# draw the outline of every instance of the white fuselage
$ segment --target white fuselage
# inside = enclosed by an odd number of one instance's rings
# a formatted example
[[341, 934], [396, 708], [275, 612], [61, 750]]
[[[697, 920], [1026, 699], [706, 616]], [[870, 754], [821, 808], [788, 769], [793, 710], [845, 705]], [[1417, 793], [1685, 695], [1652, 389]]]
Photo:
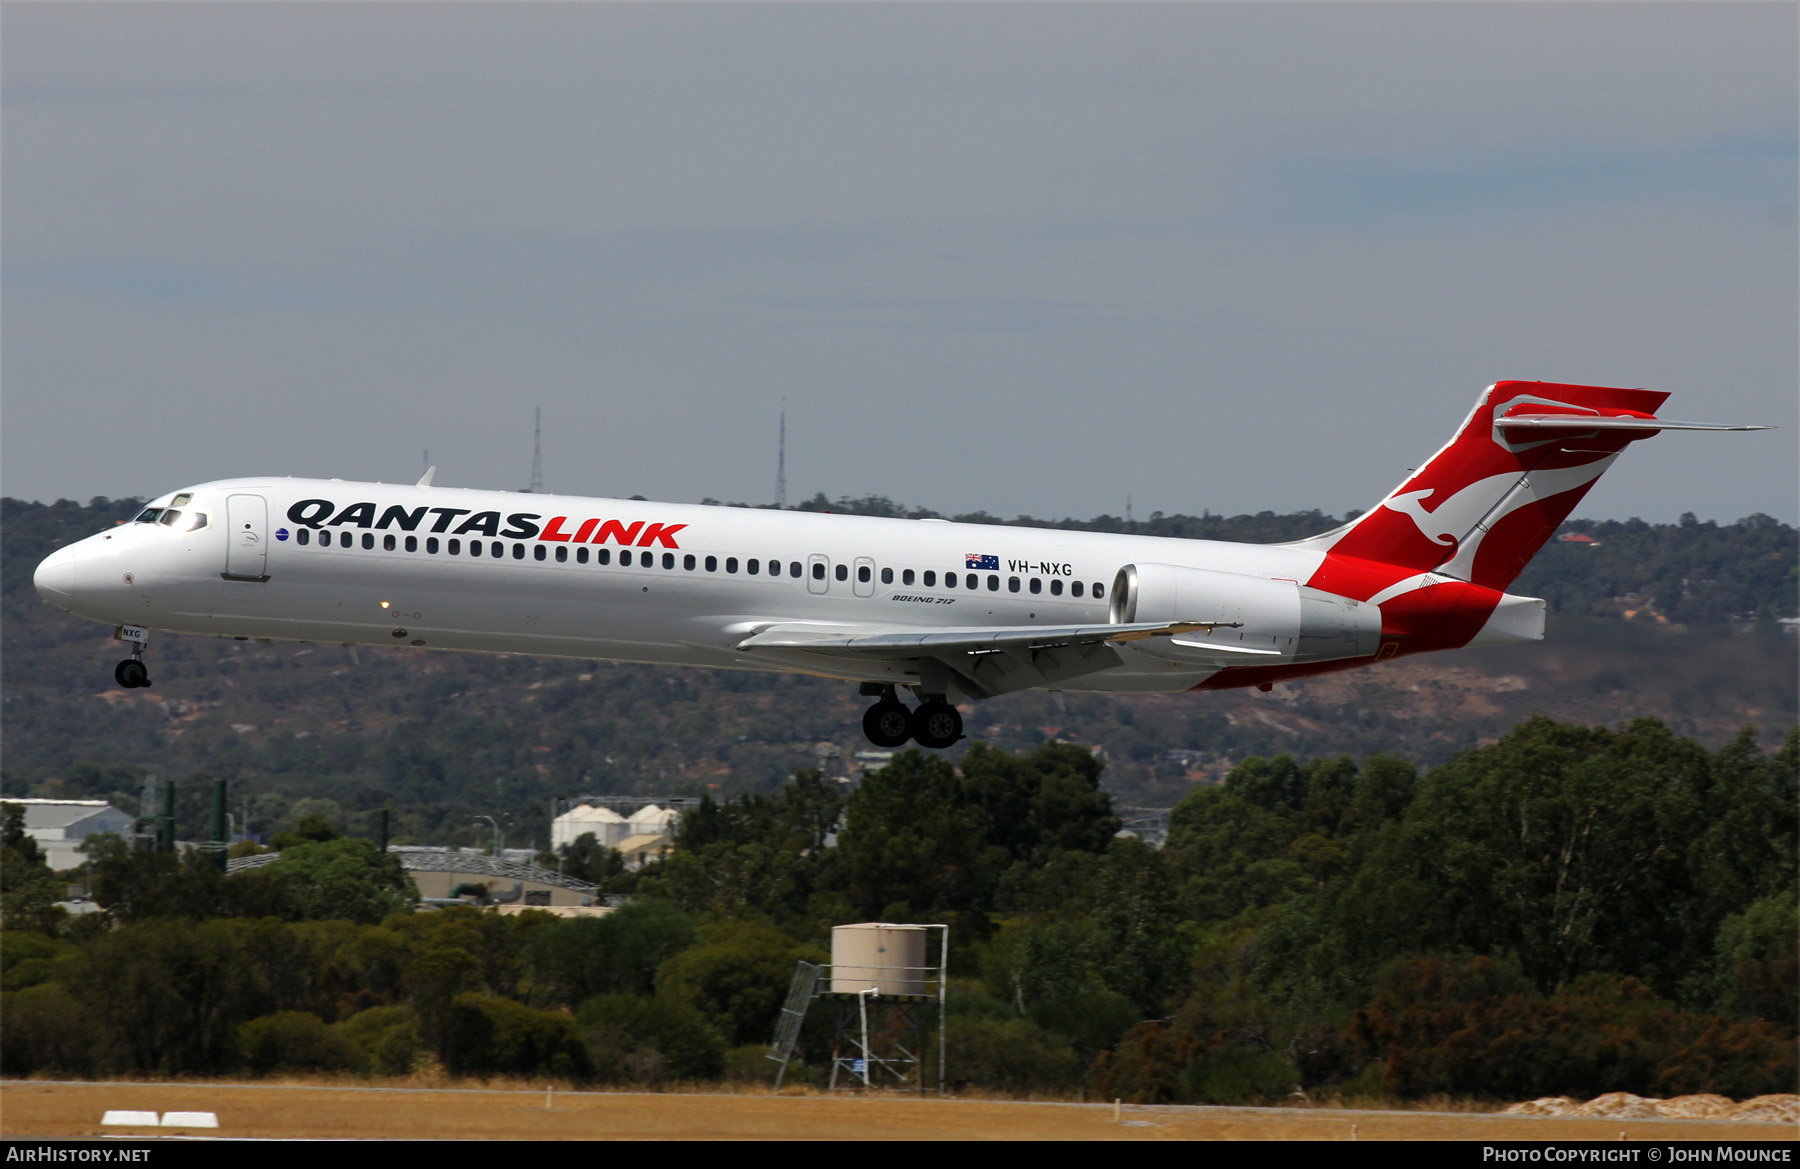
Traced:
[[[151, 510], [179, 505], [175, 522], [129, 522], [55, 552], [37, 571], [39, 592], [70, 612], [110, 623], [192, 634], [509, 653], [712, 667], [795, 671], [863, 681], [905, 682], [901, 666], [883, 660], [860, 663], [799, 649], [745, 651], [739, 644], [764, 626], [934, 629], [1102, 624], [1109, 620], [1109, 593], [1122, 566], [1145, 561], [1304, 584], [1325, 553], [1309, 549], [1001, 526], [325, 480], [241, 479], [202, 484], [152, 501]], [[1215, 659], [1184, 654], [1179, 643], [1161, 638], [1118, 647], [1122, 665], [1071, 680], [1062, 688], [1099, 691], [1178, 690], [1196, 686], [1221, 668]]]

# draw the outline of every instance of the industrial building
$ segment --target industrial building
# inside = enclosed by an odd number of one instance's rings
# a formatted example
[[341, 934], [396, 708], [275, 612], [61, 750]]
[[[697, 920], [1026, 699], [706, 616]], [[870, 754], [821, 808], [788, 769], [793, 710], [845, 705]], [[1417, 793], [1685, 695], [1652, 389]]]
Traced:
[[104, 800], [9, 798], [4, 803], [19, 805], [25, 810], [25, 833], [35, 841], [51, 870], [67, 870], [81, 865], [86, 858], [79, 848], [89, 836], [110, 831], [124, 837], [130, 835], [134, 817], [111, 806]]

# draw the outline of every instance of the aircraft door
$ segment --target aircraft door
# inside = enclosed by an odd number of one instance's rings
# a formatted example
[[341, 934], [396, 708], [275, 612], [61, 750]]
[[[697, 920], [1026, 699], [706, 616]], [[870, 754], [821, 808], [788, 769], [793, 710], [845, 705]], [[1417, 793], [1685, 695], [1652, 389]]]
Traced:
[[229, 580], [262, 582], [267, 580], [267, 503], [263, 496], [234, 493], [227, 498], [227, 547], [224, 577]]
[[859, 557], [854, 561], [852, 580], [854, 594], [861, 597], [869, 597], [874, 595], [875, 587], [875, 568], [873, 559], [868, 557]]
[[830, 567], [829, 558], [822, 554], [814, 554], [809, 557], [807, 576], [807, 585], [809, 592], [816, 594], [826, 593], [829, 587]]

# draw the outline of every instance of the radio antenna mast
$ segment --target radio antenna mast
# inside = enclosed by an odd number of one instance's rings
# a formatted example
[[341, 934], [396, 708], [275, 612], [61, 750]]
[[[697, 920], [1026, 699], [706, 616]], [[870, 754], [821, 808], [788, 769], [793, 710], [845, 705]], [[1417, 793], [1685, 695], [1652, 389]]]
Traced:
[[775, 493], [775, 506], [778, 510], [787, 508], [787, 495], [785, 473], [785, 397], [783, 397], [780, 415], [778, 446], [778, 463]]
[[530, 485], [526, 492], [540, 494], [544, 491], [541, 464], [541, 408], [534, 408], [534, 450], [532, 462]]

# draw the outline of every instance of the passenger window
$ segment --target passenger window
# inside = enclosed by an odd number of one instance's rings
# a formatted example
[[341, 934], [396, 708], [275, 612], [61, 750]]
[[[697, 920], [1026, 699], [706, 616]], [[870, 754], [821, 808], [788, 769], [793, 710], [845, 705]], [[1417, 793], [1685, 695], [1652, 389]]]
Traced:
[[295, 538], [297, 543], [304, 546], [310, 543], [310, 530], [302, 527], [297, 530], [295, 534]]
[[1029, 590], [1033, 595], [1041, 593], [1042, 589], [1042, 581], [1038, 578], [1031, 578], [1029, 585]]
[[622, 550], [619, 554], [619, 564], [622, 566], [631, 566], [633, 562], [632, 553], [628, 550]]
[[435, 555], [439, 553], [440, 547], [439, 540], [435, 537], [428, 537], [425, 544], [426, 550], [428, 554]]
[[[543, 562], [546, 558], [546, 550], [544, 544], [533, 544], [533, 557], [536, 561]], [[515, 544], [515, 557], [517, 558], [523, 547]], [[559, 546], [559, 551], [565, 551], [567, 550]]]
[[760, 561], [756, 559], [747, 559], [745, 566], [746, 572], [750, 575], [758, 575], [760, 570]]
[[999, 587], [999, 579], [997, 575], [990, 575], [987, 579], [987, 587], [989, 591], [998, 591]]
[[908, 586], [914, 585], [915, 575], [912, 569], [903, 570], [902, 579], [903, 585]]
[[958, 584], [958, 575], [953, 572], [948, 572], [944, 574], [944, 587], [952, 589], [956, 588]]
[[581, 564], [585, 564], [589, 562], [590, 553], [588, 548], [584, 546], [577, 549], [576, 556], [577, 562]]
[[498, 541], [492, 541], [489, 546], [490, 555], [494, 558], [502, 558], [504, 555], [504, 545]]
[[673, 553], [663, 553], [663, 568], [666, 570], [671, 570], [675, 568], [676, 563], [676, 559]]
[[568, 559], [568, 549], [566, 545], [560, 544], [556, 547], [555, 558], [558, 563], [566, 563]]
[[936, 575], [934, 571], [928, 570], [923, 573], [923, 584], [927, 587], [934, 587], [936, 583]]
[[838, 581], [842, 582], [848, 580], [848, 570], [846, 565], [842, 564], [835, 565], [835, 576]]
[[1059, 579], [1053, 579], [1050, 584], [1050, 591], [1053, 596], [1060, 596], [1063, 592], [1063, 581]]
[[819, 580], [825, 579], [825, 567], [823, 563], [815, 563], [812, 567], [812, 575], [814, 579]]
[[693, 571], [696, 567], [696, 557], [691, 554], [684, 555], [683, 566], [686, 571]]
[[461, 552], [461, 543], [459, 539], [452, 538], [447, 541], [447, 552], [451, 555], [459, 555]]
[[1092, 585], [1092, 595], [1095, 600], [1103, 599], [1105, 594], [1104, 587], [1102, 583], [1097, 582]]
[[716, 556], [710, 555], [705, 558], [705, 570], [710, 573], [717, 571], [718, 564]]
[[[1021, 585], [1020, 579], [1014, 576], [1008, 578], [1007, 586], [1009, 592], [1016, 593], [1020, 591]], [[990, 587], [992, 584], [994, 578], [990, 578]]]
[[885, 585], [893, 583], [894, 573], [891, 568], [883, 568], [881, 572], [881, 582]]
[[374, 548], [374, 538], [371, 532], [362, 534], [362, 545], [364, 549], [371, 550]]
[[735, 574], [738, 570], [738, 559], [734, 558], [727, 558], [725, 562], [725, 571], [730, 574]]
[[383, 548], [387, 551], [392, 551], [396, 550], [396, 539], [394, 535], [389, 534], [383, 537]]
[[610, 549], [603, 547], [596, 550], [595, 554], [596, 564], [603, 566], [610, 564], [611, 558], [611, 553]]
[[790, 578], [798, 578], [802, 576], [802, 566], [800, 562], [790, 562], [789, 571]]
[[525, 553], [525, 546], [521, 543], [515, 543], [513, 546], [512, 555], [515, 560], [520, 560], [524, 559]]
[[405, 537], [404, 544], [405, 550], [410, 553], [418, 551], [418, 541], [416, 537], [410, 535]]
[[[481, 542], [472, 540], [469, 544], [469, 555], [472, 557], [480, 557], [483, 553], [483, 546]], [[456, 542], [452, 541], [453, 546]]]
[[857, 576], [859, 583], [870, 583], [872, 575], [871, 569], [867, 566], [859, 566]]
[[1082, 582], [1077, 581], [1072, 583], [1070, 587], [1071, 595], [1078, 598], [1083, 596], [1083, 586]]

